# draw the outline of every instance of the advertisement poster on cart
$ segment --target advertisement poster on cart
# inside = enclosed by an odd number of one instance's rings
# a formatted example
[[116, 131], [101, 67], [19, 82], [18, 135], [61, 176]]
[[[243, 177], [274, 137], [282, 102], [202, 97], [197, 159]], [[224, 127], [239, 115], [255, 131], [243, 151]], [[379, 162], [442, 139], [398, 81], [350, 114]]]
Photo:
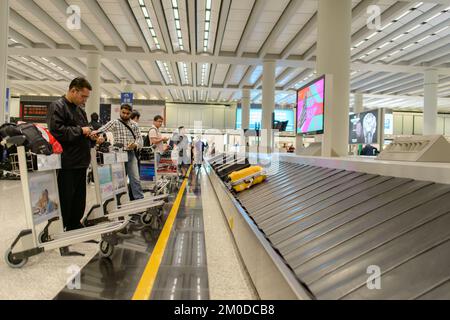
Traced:
[[113, 178], [114, 190], [118, 190], [122, 189], [126, 187], [125, 178], [125, 176], [122, 164], [116, 164], [112, 165]]
[[54, 217], [58, 216], [60, 205], [53, 173], [46, 173], [38, 175], [34, 175], [29, 178], [29, 185], [33, 216], [34, 225], [40, 224]]
[[111, 172], [110, 167], [107, 166], [103, 167], [99, 167], [98, 170], [99, 181], [100, 187], [100, 191], [102, 195], [102, 198], [105, 199], [109, 198], [113, 196], [113, 181]]

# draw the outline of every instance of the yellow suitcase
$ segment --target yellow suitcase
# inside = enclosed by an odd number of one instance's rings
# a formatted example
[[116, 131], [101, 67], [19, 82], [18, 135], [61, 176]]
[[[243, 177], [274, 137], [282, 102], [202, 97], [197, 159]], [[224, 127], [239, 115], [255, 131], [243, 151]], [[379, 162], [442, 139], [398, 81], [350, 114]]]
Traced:
[[251, 166], [251, 167], [238, 171], [231, 173], [229, 177], [231, 185], [236, 192], [241, 192], [250, 188], [254, 185], [262, 183], [267, 177], [262, 167], [258, 166]]

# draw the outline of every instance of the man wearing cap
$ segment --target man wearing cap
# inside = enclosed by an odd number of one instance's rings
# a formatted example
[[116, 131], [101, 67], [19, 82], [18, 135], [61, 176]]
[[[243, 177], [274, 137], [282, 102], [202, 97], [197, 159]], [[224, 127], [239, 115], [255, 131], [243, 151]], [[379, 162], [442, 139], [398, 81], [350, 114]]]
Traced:
[[120, 119], [112, 120], [98, 130], [95, 134], [107, 132], [112, 132], [115, 144], [123, 144], [124, 148], [128, 154], [128, 161], [126, 164], [126, 172], [129, 178], [132, 193], [130, 199], [135, 200], [144, 198], [143, 192], [140, 181], [138, 162], [136, 152], [143, 147], [143, 141], [141, 132], [136, 122], [130, 120], [132, 112], [132, 107], [128, 104], [122, 104], [120, 112]]

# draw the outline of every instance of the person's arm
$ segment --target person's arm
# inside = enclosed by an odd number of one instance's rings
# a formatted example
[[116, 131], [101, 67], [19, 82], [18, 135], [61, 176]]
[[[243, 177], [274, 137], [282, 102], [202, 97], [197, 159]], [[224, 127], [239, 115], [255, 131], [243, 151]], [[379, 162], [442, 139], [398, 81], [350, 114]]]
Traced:
[[55, 138], [59, 143], [73, 142], [83, 138], [88, 131], [80, 126], [69, 126], [65, 124], [65, 117], [63, 108], [56, 106], [52, 106], [48, 115], [48, 119], [47, 123], [49, 131]]
[[157, 133], [155, 129], [153, 128], [149, 130], [149, 134], [148, 134], [150, 139], [150, 143], [153, 145], [159, 144], [160, 143], [166, 140], [166, 139], [162, 137], [163, 138], [157, 138]]
[[137, 136], [136, 142], [137, 144], [137, 149], [139, 150], [143, 148], [144, 144], [141, 131], [140, 130], [138, 126], [139, 125], [135, 125], [135, 133]]
[[97, 130], [96, 133], [100, 133], [111, 132], [115, 126], [117, 121], [116, 120], [112, 120]]

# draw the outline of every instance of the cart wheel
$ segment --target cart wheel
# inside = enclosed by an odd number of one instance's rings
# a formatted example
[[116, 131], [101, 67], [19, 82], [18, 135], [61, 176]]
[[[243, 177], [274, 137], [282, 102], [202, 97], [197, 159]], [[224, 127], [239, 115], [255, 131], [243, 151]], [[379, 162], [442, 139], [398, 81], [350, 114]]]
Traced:
[[39, 237], [40, 243], [44, 243], [49, 241], [50, 239], [50, 238], [47, 232], [41, 231], [39, 235]]
[[157, 230], [161, 228], [162, 224], [162, 220], [160, 216], [155, 216], [152, 222], [151, 228], [155, 230]]
[[151, 224], [152, 218], [152, 213], [148, 211], [147, 211], [140, 216], [140, 220], [142, 224], [147, 226]]
[[103, 258], [108, 258], [113, 254], [114, 250], [114, 246], [108, 242], [103, 240], [102, 240], [99, 245], [100, 249], [99, 255]]
[[28, 259], [29, 258], [19, 259], [15, 259], [13, 256], [11, 249], [8, 249], [5, 254], [5, 260], [10, 267], [13, 268], [21, 268], [27, 263]]

